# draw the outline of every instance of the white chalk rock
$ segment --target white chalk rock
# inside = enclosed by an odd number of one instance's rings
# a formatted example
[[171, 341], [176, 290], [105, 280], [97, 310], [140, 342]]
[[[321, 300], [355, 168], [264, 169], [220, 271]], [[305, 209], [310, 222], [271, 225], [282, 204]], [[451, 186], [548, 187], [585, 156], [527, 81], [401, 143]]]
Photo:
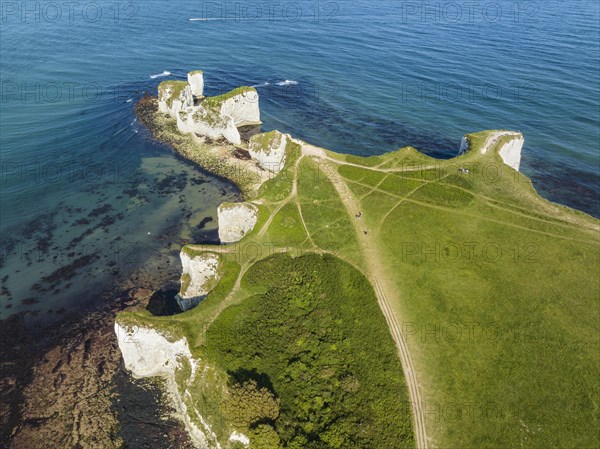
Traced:
[[180, 96], [180, 98], [183, 104], [182, 105], [182, 109], [186, 109], [191, 108], [194, 106], [194, 97], [192, 93], [192, 89], [188, 84], [183, 90]]
[[186, 113], [186, 119], [181, 121], [186, 123], [181, 126], [178, 123], [178, 129], [182, 132], [192, 132], [214, 139], [224, 138], [236, 145], [241, 144], [241, 138], [238, 130], [232, 118], [228, 116], [221, 116], [218, 111], [214, 109], [209, 109], [201, 106], [192, 108]]
[[[159, 85], [158, 92], [159, 111], [169, 115], [176, 120], [178, 130], [183, 133], [195, 133], [215, 140], [223, 138], [236, 146], [242, 142], [238, 127], [261, 124], [258, 98], [258, 94], [253, 87], [240, 87], [225, 94], [213, 97], [203, 97], [203, 75], [201, 71], [188, 73], [188, 82], [182, 81], [165, 81]], [[194, 99], [201, 98], [202, 100], [196, 106]]]
[[251, 158], [257, 161], [261, 167], [272, 172], [277, 173], [284, 167], [288, 140], [287, 136], [275, 130], [267, 133], [262, 133], [252, 136], [250, 140], [248, 150]]
[[220, 258], [217, 254], [208, 252], [193, 256], [184, 249], [180, 253], [180, 257], [182, 264], [181, 288], [176, 299], [182, 310], [186, 311], [197, 306], [200, 301], [216, 286], [220, 278], [219, 267], [220, 269]]
[[141, 378], [158, 376], [167, 377], [174, 374], [179, 365], [179, 357], [192, 358], [187, 342], [183, 339], [173, 342], [168, 341], [164, 336], [154, 329], [138, 327], [128, 328], [115, 322], [115, 331], [117, 335], [119, 347], [121, 351], [126, 369], [132, 373], [136, 378]]
[[218, 230], [221, 243], [231, 243], [240, 241], [245, 235], [253, 229], [256, 224], [258, 217], [258, 209], [254, 204], [246, 202], [244, 203], [224, 203], [219, 206], [218, 211]]
[[245, 446], [249, 446], [250, 444], [250, 439], [245, 435], [236, 431], [235, 431], [233, 432], [232, 432], [229, 438], [229, 441], [234, 442], [239, 442], [243, 445]]
[[193, 128], [189, 119], [190, 117], [190, 113], [189, 109], [187, 110], [182, 110], [178, 112], [177, 117], [177, 127], [180, 132], [185, 134], [193, 132]]
[[220, 111], [222, 116], [230, 116], [233, 120], [236, 127], [240, 127], [250, 125], [258, 125], [262, 123], [260, 119], [259, 99], [257, 91], [253, 88], [243, 87], [224, 95], [227, 98], [222, 102]]
[[521, 135], [517, 135], [515, 138], [506, 143], [500, 148], [499, 153], [504, 163], [508, 165], [517, 171], [519, 171], [521, 158], [521, 154], [524, 143], [524, 137]]
[[[509, 140], [498, 149], [498, 153], [505, 164], [518, 171], [520, 167], [521, 153], [524, 142], [524, 138], [522, 134], [514, 131], [499, 131], [487, 138], [486, 143], [480, 150], [481, 154], [486, 154], [489, 149], [494, 147], [499, 140], [509, 137]], [[471, 149], [469, 140], [465, 135], [462, 139], [460, 147], [457, 155], [461, 155], [467, 152]]]
[[193, 99], [191, 95], [191, 89], [185, 81], [165, 81], [159, 85], [158, 91], [159, 111], [163, 113], [169, 114], [172, 118], [176, 118], [181, 110], [188, 107], [193, 106]]
[[203, 73], [201, 70], [197, 70], [188, 73], [187, 77], [188, 79], [188, 83], [191, 87], [191, 92], [193, 96], [199, 98], [203, 97], [204, 82], [203, 79]]
[[[187, 342], [184, 338], [172, 342], [155, 329], [135, 326], [122, 325], [116, 322], [115, 331], [125, 367], [135, 378], [162, 377], [165, 381], [168, 395], [182, 419], [187, 431], [195, 446], [199, 448], [214, 447], [220, 447], [216, 441], [216, 435], [195, 409], [189, 410], [184, 399], [187, 389], [182, 396], [176, 380], [176, 374], [181, 369], [184, 362], [191, 368], [190, 380], [195, 379], [197, 368], [197, 361], [193, 358]], [[199, 419], [203, 429], [200, 429], [190, 417], [192, 411]]]

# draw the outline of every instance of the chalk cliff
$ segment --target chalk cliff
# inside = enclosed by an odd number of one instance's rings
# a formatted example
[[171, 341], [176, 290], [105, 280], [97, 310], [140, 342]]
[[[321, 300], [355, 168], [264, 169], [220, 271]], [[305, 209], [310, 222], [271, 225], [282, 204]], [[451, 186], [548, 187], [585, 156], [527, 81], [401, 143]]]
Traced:
[[166, 81], [160, 84], [158, 90], [159, 111], [168, 115], [177, 120], [177, 127], [181, 133], [194, 133], [214, 139], [224, 138], [233, 144], [238, 145], [242, 142], [238, 128], [244, 126], [261, 124], [260, 118], [259, 99], [256, 89], [249, 87], [240, 87], [222, 95], [207, 97], [203, 96], [204, 87], [203, 74], [200, 70], [188, 73], [188, 81]]
[[220, 258], [218, 254], [208, 252], [196, 255], [190, 253], [185, 249], [180, 252], [180, 257], [182, 264], [181, 288], [176, 298], [177, 301], [182, 310], [186, 311], [196, 306], [214, 287], [218, 282], [220, 278], [219, 267], [220, 269]]
[[[497, 144], [500, 145], [497, 151], [504, 163], [509, 166], [518, 171], [520, 167], [521, 154], [524, 143], [524, 138], [522, 134], [514, 131], [495, 131], [487, 137], [486, 141], [481, 146], [480, 150], [481, 154], [486, 154], [490, 148]], [[471, 146], [470, 137], [471, 136], [467, 135], [462, 138], [459, 150], [457, 154], [459, 156], [469, 151]]]
[[246, 202], [244, 203], [224, 203], [219, 206], [218, 211], [218, 230], [221, 243], [231, 243], [240, 241], [244, 236], [254, 228], [258, 218], [258, 209], [253, 203]]
[[499, 153], [505, 164], [509, 165], [516, 170], [519, 171], [520, 168], [521, 154], [524, 143], [524, 139], [522, 135], [520, 135], [506, 143], [500, 148]]
[[201, 98], [205, 95], [203, 94], [204, 86], [203, 73], [200, 69], [195, 71], [189, 72], [187, 76], [188, 82], [191, 88], [191, 92], [194, 97]]
[[261, 167], [274, 173], [279, 172], [285, 164], [286, 148], [288, 141], [288, 137], [278, 131], [274, 130], [267, 133], [256, 134], [250, 138], [248, 149], [250, 156], [257, 161]]
[[200, 448], [214, 447], [220, 449], [220, 445], [213, 443], [216, 439], [210, 427], [202, 419], [200, 422], [204, 428], [202, 430], [190, 417], [190, 412], [184, 399], [186, 392], [181, 393], [176, 381], [176, 374], [186, 366], [190, 369], [189, 383], [194, 379], [197, 373], [197, 364], [192, 355], [187, 342], [184, 338], [174, 341], [170, 341], [162, 334], [154, 329], [135, 326], [131, 327], [115, 322], [115, 331], [125, 367], [135, 378], [160, 377], [165, 380], [168, 394], [174, 405], [179, 412], [189, 434], [195, 445]]

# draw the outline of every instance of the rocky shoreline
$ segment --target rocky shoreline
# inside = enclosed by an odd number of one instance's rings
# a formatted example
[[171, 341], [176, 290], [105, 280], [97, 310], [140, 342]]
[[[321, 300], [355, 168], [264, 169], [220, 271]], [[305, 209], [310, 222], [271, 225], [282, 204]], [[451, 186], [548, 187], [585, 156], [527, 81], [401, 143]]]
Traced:
[[171, 280], [170, 273], [164, 272], [160, 277], [141, 269], [121, 284], [106, 292], [107, 301], [101, 306], [82, 315], [74, 314], [58, 323], [44, 327], [29, 328], [24, 314], [17, 314], [1, 322], [0, 333], [2, 379], [0, 386], [0, 419], [2, 431], [0, 435], [0, 448], [22, 449], [67, 447], [82, 448], [161, 447], [168, 448], [192, 448], [189, 438], [178, 420], [172, 416], [174, 411], [163, 394], [158, 381], [135, 381], [124, 369], [113, 328], [115, 315], [118, 311], [146, 308], [152, 305], [157, 313], [168, 313], [162, 290]]
[[[133, 273], [113, 278], [115, 283], [99, 293], [89, 293], [74, 310], [62, 310], [60, 319], [41, 325], [38, 312], [20, 312], [0, 322], [0, 448], [31, 449], [66, 447], [107, 449], [125, 447], [178, 448], [186, 449], [193, 447], [181, 422], [173, 417], [174, 411], [157, 380], [135, 380], [124, 369], [114, 330], [115, 315], [120, 311], [146, 309], [155, 315], [169, 315], [180, 311], [174, 297], [178, 289], [179, 268], [172, 262], [171, 237], [164, 235], [159, 238], [165, 241], [159, 258], [136, 269]], [[213, 236], [202, 231], [200, 239], [212, 241]], [[199, 229], [213, 219], [209, 217], [200, 222]], [[135, 112], [144, 112], [139, 106]]]
[[[109, 449], [122, 447], [179, 448], [185, 449], [194, 447], [158, 379], [136, 380], [125, 370], [114, 330], [115, 317], [118, 312], [146, 309], [155, 315], [170, 315], [181, 311], [175, 299], [179, 286], [178, 280], [180, 273], [172, 246], [179, 228], [175, 225], [158, 237], [161, 242], [160, 254], [137, 267], [133, 273], [115, 273], [112, 285], [90, 290], [73, 309], [61, 309], [59, 318], [43, 325], [39, 311], [19, 312], [0, 322], [0, 448], [32, 449], [64, 447]], [[224, 152], [235, 151], [237, 164], [246, 164], [249, 159], [248, 153], [223, 142], [204, 141], [206, 145], [217, 149], [204, 164], [185, 151], [185, 142], [173, 142], [167, 137], [174, 136], [156, 114], [157, 98], [145, 97], [136, 105], [135, 112], [140, 122], [150, 129], [154, 139], [160, 129], [164, 134], [159, 139], [175, 148], [174, 156], [194, 167], [205, 167], [218, 178], [228, 179], [237, 172], [243, 174], [246, 188], [261, 178], [261, 174], [249, 175], [238, 166], [229, 164]], [[216, 232], [204, 230], [205, 224], [214, 220], [210, 216], [204, 218], [191, 234], [178, 240], [182, 245], [189, 241], [213, 242], [217, 240]], [[165, 185], [165, 193], [175, 194], [180, 185]], [[250, 137], [253, 127], [246, 127], [241, 137]], [[132, 186], [128, 196], [141, 194]], [[57, 283], [65, 278], [57, 275], [52, 281]], [[229, 200], [239, 198], [239, 193]], [[167, 183], [168, 179], [156, 180]]]

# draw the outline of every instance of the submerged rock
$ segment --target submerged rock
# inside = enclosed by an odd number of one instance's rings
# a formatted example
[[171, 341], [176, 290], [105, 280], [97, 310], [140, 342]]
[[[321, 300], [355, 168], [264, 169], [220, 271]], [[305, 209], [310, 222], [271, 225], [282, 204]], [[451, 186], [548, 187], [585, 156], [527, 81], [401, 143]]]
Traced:
[[288, 141], [288, 137], [276, 130], [266, 133], [257, 134], [251, 137], [249, 144], [248, 150], [252, 159], [257, 160], [260, 166], [265, 169], [275, 173], [279, 172], [285, 165], [286, 148]]
[[240, 241], [244, 236], [254, 228], [258, 218], [258, 209], [254, 204], [247, 202], [242, 203], [224, 203], [219, 206], [218, 211], [218, 224], [219, 236], [221, 243], [231, 243]]

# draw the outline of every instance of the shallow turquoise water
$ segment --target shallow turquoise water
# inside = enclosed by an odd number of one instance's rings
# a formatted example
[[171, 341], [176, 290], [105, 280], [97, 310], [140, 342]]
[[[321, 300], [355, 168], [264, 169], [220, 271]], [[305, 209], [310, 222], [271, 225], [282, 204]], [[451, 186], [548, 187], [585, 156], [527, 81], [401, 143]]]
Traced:
[[[154, 92], [164, 70], [181, 79], [189, 69], [203, 68], [209, 95], [243, 84], [258, 86], [265, 129], [276, 128], [332, 150], [368, 155], [412, 145], [441, 158], [454, 156], [464, 133], [493, 128], [519, 129], [526, 136], [522, 168], [545, 197], [599, 216], [598, 204], [600, 115], [599, 8], [597, 1], [496, 2], [474, 7], [472, 2], [347, 1], [343, 2], [207, 2], [183, 1], [83, 2], [72, 11], [53, 2], [15, 2], [16, 11], [3, 6], [1, 25], [1, 74], [2, 238], [4, 290], [1, 317], [20, 310], [56, 310], [82, 300], [92, 283], [80, 288], [82, 279], [102, 285], [138, 266], [160, 250], [171, 264], [176, 264], [176, 245], [214, 231], [215, 223], [201, 220], [214, 215], [217, 204], [237, 195], [231, 185], [199, 173], [176, 158], [167, 148], [152, 142], [134, 120], [133, 104], [146, 91]], [[41, 291], [30, 286], [91, 252], [97, 254], [83, 267], [72, 267], [73, 276]], [[121, 242], [122, 248], [115, 257], [114, 245]]]

